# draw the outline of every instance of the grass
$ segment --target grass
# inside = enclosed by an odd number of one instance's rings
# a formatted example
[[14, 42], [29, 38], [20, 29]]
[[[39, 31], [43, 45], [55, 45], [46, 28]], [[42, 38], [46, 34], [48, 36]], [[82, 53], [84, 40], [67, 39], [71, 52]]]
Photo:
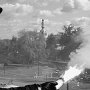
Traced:
[[[13, 65], [15, 66], [7, 66], [4, 68], [0, 68], [0, 82], [3, 83], [7, 83], [11, 80], [13, 80], [13, 83], [17, 85], [21, 85], [25, 84], [36, 83], [34, 82], [39, 83], [41, 83], [45, 81], [46, 81], [46, 77], [42, 78], [38, 77], [40, 78], [35, 78], [33, 77], [37, 75], [34, 74], [38, 73], [38, 67], [36, 66], [31, 67], [27, 66], [29, 67], [25, 66], [17, 66]], [[45, 66], [39, 66], [39, 75], [41, 76], [42, 75], [42, 71], [47, 69], [47, 67]], [[46, 72], [47, 71], [43, 72], [46, 73]], [[19, 83], [16, 83], [17, 82]]]
[[[20, 66], [22, 67], [18, 66], [20, 67], [15, 66], [11, 66], [9, 67], [5, 67], [5, 73], [3, 68], [0, 68], [0, 83], [4, 83], [5, 84], [6, 83], [7, 84], [11, 81], [9, 80], [13, 80], [13, 84], [17, 85], [22, 86], [29, 84], [38, 83], [42, 83], [48, 81], [54, 80], [55, 82], [56, 78], [52, 78], [48, 79], [44, 78], [45, 79], [41, 78], [35, 79], [34, 76], [35, 76], [35, 72], [37, 72], [37, 66], [30, 67], [26, 67]], [[77, 86], [77, 82], [76, 81], [72, 81], [70, 82], [69, 83], [69, 90], [90, 90], [90, 84], [84, 84], [80, 83], [80, 86]], [[67, 84], [65, 84], [59, 89], [62, 90], [67, 90]], [[40, 70], [40, 74], [41, 76], [41, 71], [47, 67], [40, 66], [39, 68]]]

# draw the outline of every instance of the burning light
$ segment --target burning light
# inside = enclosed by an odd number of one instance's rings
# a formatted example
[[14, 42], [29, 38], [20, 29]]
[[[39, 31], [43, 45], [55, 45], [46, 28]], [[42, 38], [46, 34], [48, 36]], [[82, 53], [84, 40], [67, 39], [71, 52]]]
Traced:
[[80, 74], [83, 70], [82, 68], [77, 68], [77, 66], [71, 67], [71, 65], [69, 69], [65, 71], [65, 73], [62, 78], [64, 79], [64, 83], [72, 79]]
[[63, 78], [56, 81], [58, 84], [57, 86], [56, 84], [56, 89], [58, 89], [65, 83], [79, 75], [83, 70], [81, 67], [79, 68], [76, 66], [72, 67], [70, 66], [68, 70], [67, 69], [62, 77]]
[[61, 79], [60, 79], [55, 82], [59, 83], [56, 85], [56, 88], [57, 90], [61, 88], [60, 87], [64, 84], [64, 81]]

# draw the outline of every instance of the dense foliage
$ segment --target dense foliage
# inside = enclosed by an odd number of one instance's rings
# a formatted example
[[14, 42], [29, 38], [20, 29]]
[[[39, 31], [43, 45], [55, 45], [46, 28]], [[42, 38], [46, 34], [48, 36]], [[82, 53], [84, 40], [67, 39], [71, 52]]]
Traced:
[[74, 27], [74, 26], [70, 24], [71, 25], [65, 25], [63, 29], [64, 31], [65, 32], [60, 32], [55, 35], [53, 34], [48, 35], [46, 39], [45, 36], [45, 35], [39, 32], [33, 31], [23, 31], [19, 32], [19, 36], [18, 38], [16, 37], [12, 37], [12, 39], [6, 39], [0, 40], [0, 63], [7, 63], [24, 64], [30, 64], [37, 63], [39, 61], [43, 62], [47, 62], [64, 61], [68, 61], [70, 60], [69, 56], [71, 52], [75, 51], [79, 47], [82, 42], [82, 40], [77, 39], [80, 34], [82, 30], [80, 27]]

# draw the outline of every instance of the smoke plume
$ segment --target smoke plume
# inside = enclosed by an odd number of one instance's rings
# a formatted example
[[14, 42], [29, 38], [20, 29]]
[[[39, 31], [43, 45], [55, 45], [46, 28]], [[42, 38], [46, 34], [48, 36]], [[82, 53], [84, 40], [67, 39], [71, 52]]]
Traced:
[[80, 66], [85, 65], [82, 67], [86, 68], [90, 68], [90, 30], [89, 29], [90, 27], [89, 26], [87, 27], [83, 27], [82, 31], [74, 40], [77, 42], [81, 40], [82, 40], [82, 42], [78, 49], [74, 52], [71, 53], [69, 57], [70, 57], [69, 67], [70, 66], [76, 66], [74, 65]]

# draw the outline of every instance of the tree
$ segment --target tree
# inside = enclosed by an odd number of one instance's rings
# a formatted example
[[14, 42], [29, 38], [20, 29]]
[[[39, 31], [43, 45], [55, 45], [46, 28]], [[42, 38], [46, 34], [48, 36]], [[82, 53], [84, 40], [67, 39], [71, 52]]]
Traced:
[[[71, 59], [69, 57], [70, 53], [74, 51], [78, 48], [79, 48], [80, 44], [81, 46], [82, 41], [83, 40], [78, 37], [78, 35], [79, 37], [82, 32], [82, 28], [78, 27], [75, 27], [71, 24], [67, 26], [64, 26], [64, 33], [62, 33], [60, 39], [59, 38], [59, 43], [61, 47], [65, 47], [63, 49], [59, 51], [58, 56], [58, 58], [60, 58], [65, 61], [69, 61]], [[78, 39], [77, 40], [77, 38], [78, 38]]]
[[48, 35], [46, 42], [46, 48], [48, 48], [55, 47], [56, 43], [56, 39], [54, 35], [53, 34], [49, 34], [51, 35]]
[[56, 36], [52, 34], [48, 35], [48, 36], [46, 40], [46, 48], [47, 52], [48, 56], [47, 54], [48, 58], [47, 56], [48, 60], [56, 60], [56, 56], [57, 52], [56, 51], [56, 45], [57, 43]]
[[35, 59], [36, 63], [38, 59], [41, 60], [45, 58], [45, 40], [42, 39], [44, 39], [40, 33], [38, 32], [32, 31], [28, 31], [26, 32], [22, 32], [24, 33], [20, 32], [19, 34], [20, 36], [18, 40], [19, 44], [20, 47], [22, 51], [21, 51], [23, 55], [25, 58], [25, 59], [29, 64], [34, 62]]

